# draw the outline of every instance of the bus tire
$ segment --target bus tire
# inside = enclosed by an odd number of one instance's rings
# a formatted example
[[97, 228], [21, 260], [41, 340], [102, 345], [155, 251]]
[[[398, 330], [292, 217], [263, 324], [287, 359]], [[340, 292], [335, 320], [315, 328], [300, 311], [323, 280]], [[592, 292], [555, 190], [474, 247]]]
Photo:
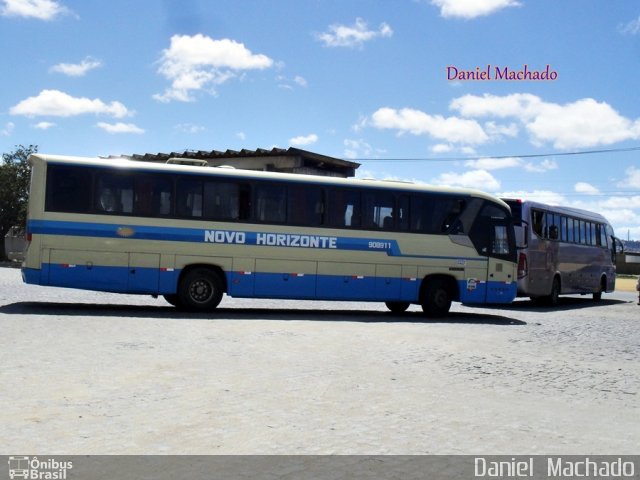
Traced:
[[167, 295], [163, 295], [163, 298], [170, 304], [175, 307], [179, 307], [179, 299], [177, 294], [165, 294]]
[[409, 308], [410, 304], [409, 302], [390, 301], [388, 302], [384, 302], [387, 307], [392, 313], [399, 314], [403, 313]]
[[606, 277], [602, 276], [600, 283], [599, 288], [597, 291], [593, 292], [593, 300], [596, 301], [600, 301], [602, 298], [602, 293], [606, 291]]
[[559, 276], [555, 276], [552, 283], [551, 291], [549, 295], [545, 297], [545, 303], [549, 306], [556, 307], [558, 304], [561, 287]]
[[190, 311], [197, 311], [201, 312], [208, 311], [215, 309], [222, 299], [223, 291], [223, 284], [217, 273], [207, 268], [196, 268], [189, 271], [181, 278], [178, 290], [178, 302], [181, 308]]
[[427, 283], [421, 299], [421, 304], [423, 311], [427, 317], [436, 318], [446, 316], [449, 311], [452, 301], [452, 293], [447, 283], [441, 279], [435, 279], [430, 280], [426, 279]]

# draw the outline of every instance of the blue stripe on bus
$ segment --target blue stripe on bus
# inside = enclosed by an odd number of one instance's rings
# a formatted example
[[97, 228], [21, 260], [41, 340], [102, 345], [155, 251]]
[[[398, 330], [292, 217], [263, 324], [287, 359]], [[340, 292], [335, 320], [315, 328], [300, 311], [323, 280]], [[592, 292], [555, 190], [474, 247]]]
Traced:
[[[305, 299], [357, 301], [403, 301], [418, 303], [420, 282], [402, 278], [365, 276], [297, 274], [248, 272], [227, 272], [228, 294], [233, 297]], [[120, 293], [147, 294], [176, 294], [179, 271], [166, 272], [153, 268], [135, 268], [135, 274], [127, 267], [119, 267], [48, 264], [43, 264], [41, 270], [24, 268], [22, 272], [24, 283]], [[517, 282], [479, 282], [470, 290], [467, 280], [459, 280], [458, 284], [460, 295], [457, 300], [466, 304], [509, 303], [516, 297]]]
[[[377, 252], [384, 253], [388, 256], [430, 259], [444, 259], [461, 261], [472, 261], [487, 262], [487, 257], [464, 257], [437, 255], [421, 255], [403, 254], [396, 240], [390, 239], [350, 237], [336, 237], [323, 232], [319, 234], [300, 234], [268, 232], [255, 232], [239, 230], [214, 230], [187, 228], [134, 225], [127, 225], [44, 220], [29, 220], [27, 227], [28, 231], [33, 234], [57, 235], [102, 238], [125, 238], [139, 240], [147, 240], [221, 244], [259, 246], [281, 246], [291, 248], [311, 248]], [[310, 241], [315, 241], [319, 246], [310, 246]]]

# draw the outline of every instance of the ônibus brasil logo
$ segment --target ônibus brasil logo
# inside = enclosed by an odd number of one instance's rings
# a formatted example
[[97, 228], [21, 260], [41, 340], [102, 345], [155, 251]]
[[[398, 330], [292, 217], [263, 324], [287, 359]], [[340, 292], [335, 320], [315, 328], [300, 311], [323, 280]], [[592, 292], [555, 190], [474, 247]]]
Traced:
[[10, 456], [8, 460], [9, 470], [9, 475], [11, 480], [18, 478], [33, 480], [67, 480], [67, 470], [73, 469], [73, 462], [69, 461], [60, 461], [50, 458], [43, 460], [38, 459], [38, 457], [18, 456]]

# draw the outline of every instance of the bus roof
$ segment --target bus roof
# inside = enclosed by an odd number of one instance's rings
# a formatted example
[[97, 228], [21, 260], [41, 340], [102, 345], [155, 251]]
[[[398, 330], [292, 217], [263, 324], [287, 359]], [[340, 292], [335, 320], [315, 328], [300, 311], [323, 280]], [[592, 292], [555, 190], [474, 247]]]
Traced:
[[288, 182], [339, 186], [370, 187], [393, 190], [440, 193], [444, 194], [451, 193], [478, 197], [498, 203], [509, 208], [504, 201], [490, 194], [474, 189], [439, 186], [382, 180], [358, 179], [353, 179], [286, 173], [269, 172], [228, 168], [196, 166], [173, 164], [162, 164], [132, 160], [124, 158], [97, 158], [41, 154], [39, 153], [30, 155], [29, 160], [33, 165], [37, 162], [75, 165], [82, 166], [108, 167], [153, 172], [166, 172], [179, 173], [250, 179], [264, 179]]
[[557, 206], [529, 200], [524, 200], [504, 198], [502, 200], [509, 202], [520, 202], [524, 207], [531, 208], [536, 208], [564, 215], [582, 218], [589, 220], [597, 221], [601, 223], [609, 224], [608, 220], [600, 214], [595, 212], [571, 207]]

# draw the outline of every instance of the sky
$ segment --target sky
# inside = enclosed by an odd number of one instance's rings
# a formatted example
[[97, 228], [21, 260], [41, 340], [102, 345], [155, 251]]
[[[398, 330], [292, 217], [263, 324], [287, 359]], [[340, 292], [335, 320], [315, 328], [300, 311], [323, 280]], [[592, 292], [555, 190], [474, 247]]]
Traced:
[[0, 43], [3, 68], [0, 77], [0, 152], [10, 153], [19, 145], [37, 145], [41, 153], [86, 156], [296, 147], [361, 163], [357, 176], [476, 188], [499, 195], [599, 211], [609, 219], [620, 238], [640, 239], [640, 1], [629, 0], [245, 0], [0, 0]]

